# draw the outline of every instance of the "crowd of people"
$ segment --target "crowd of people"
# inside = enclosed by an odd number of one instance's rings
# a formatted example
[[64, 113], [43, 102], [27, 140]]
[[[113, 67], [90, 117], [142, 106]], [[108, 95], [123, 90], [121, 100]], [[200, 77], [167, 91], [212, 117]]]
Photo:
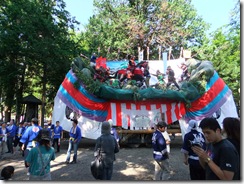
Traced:
[[[198, 125], [196, 120], [189, 120], [189, 131], [185, 134], [181, 151], [184, 154], [183, 159], [184, 164], [189, 165], [190, 176], [191, 180], [241, 180], [240, 165], [240, 119], [237, 118], [227, 117], [223, 120], [223, 130], [216, 118], [211, 117], [202, 119]], [[153, 154], [155, 162], [155, 167], [154, 180], [168, 180], [170, 177], [169, 161], [168, 163], [169, 154], [167, 150], [167, 142], [163, 135], [163, 133], [167, 124], [164, 122], [159, 122], [156, 126], [156, 130], [153, 135], [152, 139], [153, 147]]]
[[[199, 123], [193, 119], [188, 122], [188, 129], [183, 139], [181, 151], [183, 155], [182, 163], [189, 166], [190, 180], [241, 180], [240, 165], [240, 118], [227, 117], [222, 121], [223, 129], [215, 118], [203, 118]], [[20, 123], [17, 127], [12, 119], [7, 127], [5, 122], [1, 123], [0, 134], [1, 151], [8, 147], [7, 153], [14, 154], [14, 146], [17, 145], [21, 148], [29, 177], [29, 180], [52, 180], [50, 170], [51, 162], [57, 156], [54, 154], [60, 151], [60, 140], [63, 136], [63, 130], [58, 120], [55, 125], [46, 125], [43, 127], [39, 126], [38, 119], [33, 117], [30, 124]], [[155, 126], [155, 131], [152, 136], [152, 141], [153, 157], [155, 161], [154, 180], [170, 180], [170, 165], [169, 161], [170, 153], [170, 137], [167, 132], [167, 123], [163, 121], [159, 121]], [[101, 124], [101, 136], [97, 138], [94, 150], [94, 157], [100, 149], [104, 164], [102, 180], [111, 180], [113, 172], [113, 166], [115, 159], [115, 154], [119, 152], [120, 147], [119, 142], [119, 137], [116, 130], [113, 126], [113, 122], [111, 119]], [[77, 164], [77, 150], [82, 137], [81, 129], [78, 125], [78, 121], [73, 119], [71, 128], [69, 132], [69, 144], [65, 164]], [[14, 166], [7, 166], [2, 169], [1, 176], [3, 180], [11, 180], [14, 174]], [[15, 138], [9, 140], [12, 141], [12, 148], [6, 145], [9, 135]], [[72, 149], [73, 151], [73, 159], [70, 161]], [[11, 133], [15, 129], [15, 134]], [[6, 153], [2, 151], [1, 155]]]
[[[120, 74], [116, 76], [120, 82], [120, 86], [124, 86], [124, 83], [130, 83], [127, 81], [135, 80], [144, 83], [147, 88], [150, 87], [149, 82], [151, 75], [156, 76], [158, 80], [158, 83], [154, 86], [157, 88], [163, 89], [164, 88], [168, 88], [173, 85], [178, 89], [176, 90], [180, 90], [180, 85], [176, 82], [175, 73], [171, 66], [168, 66], [165, 74], [161, 73], [158, 69], [156, 73], [157, 74], [151, 74], [149, 71], [149, 65], [138, 65], [135, 61], [136, 57], [132, 55], [129, 58], [128, 65], [125, 73]], [[98, 68], [95, 67], [96, 63], [96, 53], [93, 53], [90, 59], [90, 66], [94, 68], [95, 69], [94, 80], [99, 80], [102, 82], [104, 82], [110, 78], [110, 71], [109, 67], [105, 68], [102, 67]], [[182, 69], [181, 79], [180, 80], [181, 82], [189, 79], [190, 75], [187, 68], [186, 64], [184, 62], [178, 67]], [[166, 75], [168, 79], [166, 84], [165, 79]], [[147, 61], [142, 61], [145, 62]]]
[[[1, 123], [0, 133], [0, 137], [1, 155], [9, 153], [14, 155], [17, 150], [13, 149], [18, 145], [22, 154], [29, 179], [33, 181], [44, 180], [52, 180], [51, 176], [50, 167], [51, 167], [50, 162], [55, 159], [56, 155], [54, 154], [60, 152], [60, 146], [61, 138], [63, 138], [63, 129], [59, 121], [56, 121], [56, 126], [49, 124], [45, 122], [43, 127], [40, 126], [37, 118], [32, 118], [30, 123], [24, 122], [26, 123], [20, 122], [18, 126], [16, 126], [13, 119], [6, 128], [6, 122]], [[114, 153], [117, 153], [119, 150], [119, 137], [116, 131], [112, 126], [113, 123], [111, 119], [109, 121], [102, 124], [102, 129], [101, 133], [100, 142], [96, 144], [94, 152], [96, 152], [98, 148], [102, 148], [102, 153], [105, 160], [104, 162], [105, 166], [104, 176], [103, 180], [110, 180], [112, 176], [113, 162], [115, 159]], [[76, 119], [72, 119], [72, 126], [69, 132], [69, 145], [67, 150], [67, 154], [65, 164], [77, 164], [77, 153], [78, 147], [82, 137], [81, 129], [78, 125], [78, 121]], [[10, 180], [14, 174], [14, 166], [7, 166], [2, 169], [1, 176], [3, 180]], [[113, 145], [115, 152], [111, 151], [111, 145]], [[73, 158], [70, 162], [71, 155], [73, 149]], [[113, 144], [109, 143], [113, 139]], [[8, 141], [11, 141], [11, 144], [8, 144]], [[7, 148], [8, 148], [8, 151], [4, 152]], [[57, 149], [55, 153], [55, 148]]]
[[[1, 157], [5, 154], [15, 154], [15, 152], [20, 151], [22, 156], [24, 157], [24, 162], [27, 169], [27, 174], [30, 178], [30, 180], [51, 180], [50, 169], [50, 161], [55, 159], [54, 148], [56, 144], [57, 151], [55, 152], [59, 152], [60, 146], [60, 139], [62, 138], [63, 130], [61, 126], [59, 125], [59, 121], [56, 122], [56, 126], [49, 124], [45, 122], [43, 127], [40, 126], [37, 118], [32, 118], [30, 122], [22, 122], [18, 123], [18, 127], [15, 123], [14, 120], [10, 120], [9, 125], [6, 126], [6, 122], [1, 122], [0, 135], [0, 143]], [[20, 148], [17, 151], [17, 145]], [[7, 177], [1, 176], [5, 179]], [[40, 160], [36, 158], [42, 158]]]

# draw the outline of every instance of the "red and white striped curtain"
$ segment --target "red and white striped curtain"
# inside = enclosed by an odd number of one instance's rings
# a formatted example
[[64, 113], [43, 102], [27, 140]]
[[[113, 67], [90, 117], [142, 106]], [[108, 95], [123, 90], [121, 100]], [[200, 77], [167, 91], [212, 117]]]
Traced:
[[125, 129], [137, 130], [138, 129], [148, 129], [154, 127], [155, 123], [156, 123], [162, 119], [162, 114], [164, 114], [164, 119], [166, 123], [170, 124], [175, 121], [176, 121], [182, 117], [185, 113], [185, 107], [184, 103], [178, 102], [155, 103], [145, 102], [119, 102], [115, 101], [117, 102], [112, 102], [110, 103], [110, 107], [108, 111], [108, 114], [107, 119], [112, 119], [114, 123], [114, 126], [119, 126]]

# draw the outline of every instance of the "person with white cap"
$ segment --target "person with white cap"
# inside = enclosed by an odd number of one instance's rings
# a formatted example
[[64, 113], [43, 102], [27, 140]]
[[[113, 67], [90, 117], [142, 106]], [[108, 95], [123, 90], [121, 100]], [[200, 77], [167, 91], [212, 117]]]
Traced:
[[[49, 133], [51, 138], [52, 138], [52, 131], [50, 127], [49, 129], [49, 126], [47, 122], [44, 122], [44, 128], [42, 128], [48, 130]], [[52, 146], [52, 139], [50, 139], [50, 143]]]
[[17, 127], [14, 123], [14, 121], [12, 118], [9, 123], [9, 126], [6, 127], [7, 140], [7, 144], [8, 152], [5, 153], [12, 153], [12, 154], [14, 153], [14, 149], [13, 145], [15, 138]]
[[192, 147], [193, 146], [199, 146], [203, 148], [205, 151], [206, 147], [205, 138], [202, 132], [198, 131], [198, 124], [196, 120], [190, 120], [188, 123], [188, 128], [189, 132], [185, 134], [183, 142], [183, 147], [182, 145], [181, 151], [184, 155], [184, 161], [183, 161], [185, 165], [189, 165], [190, 176], [191, 180], [205, 180], [205, 171], [200, 164], [199, 159], [199, 158], [196, 153], [193, 152]]
[[93, 53], [90, 60], [90, 65], [91, 67], [95, 67], [96, 65], [96, 60], [97, 58], [96, 53]]
[[6, 122], [2, 122], [1, 124], [0, 131], [0, 157], [4, 154], [6, 149], [7, 149], [7, 142], [6, 127]]
[[113, 135], [116, 140], [118, 144], [119, 147], [119, 136], [115, 127], [113, 127], [113, 121], [114, 120], [110, 119], [108, 121], [110, 125], [111, 129], [111, 135]]

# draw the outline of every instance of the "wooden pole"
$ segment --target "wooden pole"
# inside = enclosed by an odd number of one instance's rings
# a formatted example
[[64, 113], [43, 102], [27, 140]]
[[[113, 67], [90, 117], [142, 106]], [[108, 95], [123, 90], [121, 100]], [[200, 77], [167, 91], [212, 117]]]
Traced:
[[99, 58], [100, 50], [100, 45], [98, 48], [98, 55], [97, 55]]
[[147, 45], [147, 60], [149, 60], [149, 47]]
[[165, 121], [165, 113], [161, 113], [161, 117], [162, 121], [166, 122]]
[[139, 62], [140, 54], [140, 47], [138, 45], [138, 60]]
[[158, 46], [159, 51], [158, 55], [159, 53], [159, 60], [161, 60], [161, 45]]
[[183, 58], [183, 47], [181, 47], [180, 56], [180, 58]]
[[172, 47], [170, 45], [169, 52], [168, 60], [170, 60], [171, 55], [171, 51]]

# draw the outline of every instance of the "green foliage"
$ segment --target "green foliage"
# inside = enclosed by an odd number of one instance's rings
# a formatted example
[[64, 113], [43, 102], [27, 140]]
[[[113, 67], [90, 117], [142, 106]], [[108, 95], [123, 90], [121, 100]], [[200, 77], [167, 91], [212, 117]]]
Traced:
[[236, 0], [236, 5], [230, 15], [231, 19], [230, 24], [222, 27], [213, 32], [211, 38], [204, 38], [203, 44], [199, 47], [194, 47], [193, 49], [195, 53], [197, 53], [194, 57], [200, 60], [211, 60], [215, 69], [218, 73], [221, 78], [222, 78], [232, 91], [236, 104], [240, 106], [240, 46], [240, 2]]
[[234, 98], [236, 103], [240, 103], [240, 32], [237, 30], [235, 34], [231, 33], [224, 35], [221, 31], [217, 31], [214, 36], [213, 43], [213, 44], [216, 48], [217, 51], [214, 53], [213, 57], [213, 61], [214, 65], [220, 76], [226, 83], [229, 86], [233, 93]]
[[105, 56], [110, 59], [114, 59], [127, 58], [129, 54], [136, 55], [137, 57], [138, 50], [138, 46], [142, 49], [146, 50], [147, 45], [150, 49], [150, 58], [157, 58], [158, 54], [158, 46], [162, 46], [162, 50], [165, 51], [171, 46], [175, 55], [180, 53], [180, 46], [186, 47], [189, 43], [192, 45], [200, 45], [205, 34], [204, 31], [208, 28], [206, 23], [204, 23], [201, 17], [198, 17], [196, 11], [190, 3], [190, 1], [181, 0], [167, 1], [151, 0], [121, 1], [107, 0], [105, 1], [95, 0], [94, 5], [96, 8], [96, 14], [90, 18], [89, 23], [86, 28], [85, 37], [92, 52], [99, 52], [99, 55]]
[[[75, 58], [71, 64], [72, 70], [75, 74], [78, 79], [79, 80], [75, 81], [74, 86], [76, 89], [79, 89], [80, 85], [84, 85], [86, 90], [91, 94], [92, 94], [96, 93], [99, 89], [101, 85], [102, 84], [98, 81], [94, 81], [92, 77], [90, 76], [94, 74], [94, 72], [92, 68], [90, 68], [88, 64], [80, 59], [81, 58]], [[92, 73], [90, 72], [93, 71]], [[81, 82], [82, 80], [82, 84]], [[87, 70], [84, 70], [85, 69]]]
[[72, 33], [74, 33], [74, 25], [78, 23], [75, 19], [70, 17], [69, 13], [65, 9], [65, 4], [63, 0], [54, 1], [50, 0], [45, 1], [39, 0], [19, 0], [17, 1], [5, 0], [0, 2], [0, 38], [1, 42], [0, 47], [0, 62], [2, 63], [0, 66], [0, 80], [2, 91], [1, 97], [5, 100], [5, 105], [11, 109], [16, 98], [16, 108], [19, 108], [22, 96], [25, 96], [32, 93], [45, 102], [48, 110], [51, 107], [58, 88], [69, 68], [71, 60], [74, 56], [78, 54], [78, 47], [75, 42], [71, 38]]

